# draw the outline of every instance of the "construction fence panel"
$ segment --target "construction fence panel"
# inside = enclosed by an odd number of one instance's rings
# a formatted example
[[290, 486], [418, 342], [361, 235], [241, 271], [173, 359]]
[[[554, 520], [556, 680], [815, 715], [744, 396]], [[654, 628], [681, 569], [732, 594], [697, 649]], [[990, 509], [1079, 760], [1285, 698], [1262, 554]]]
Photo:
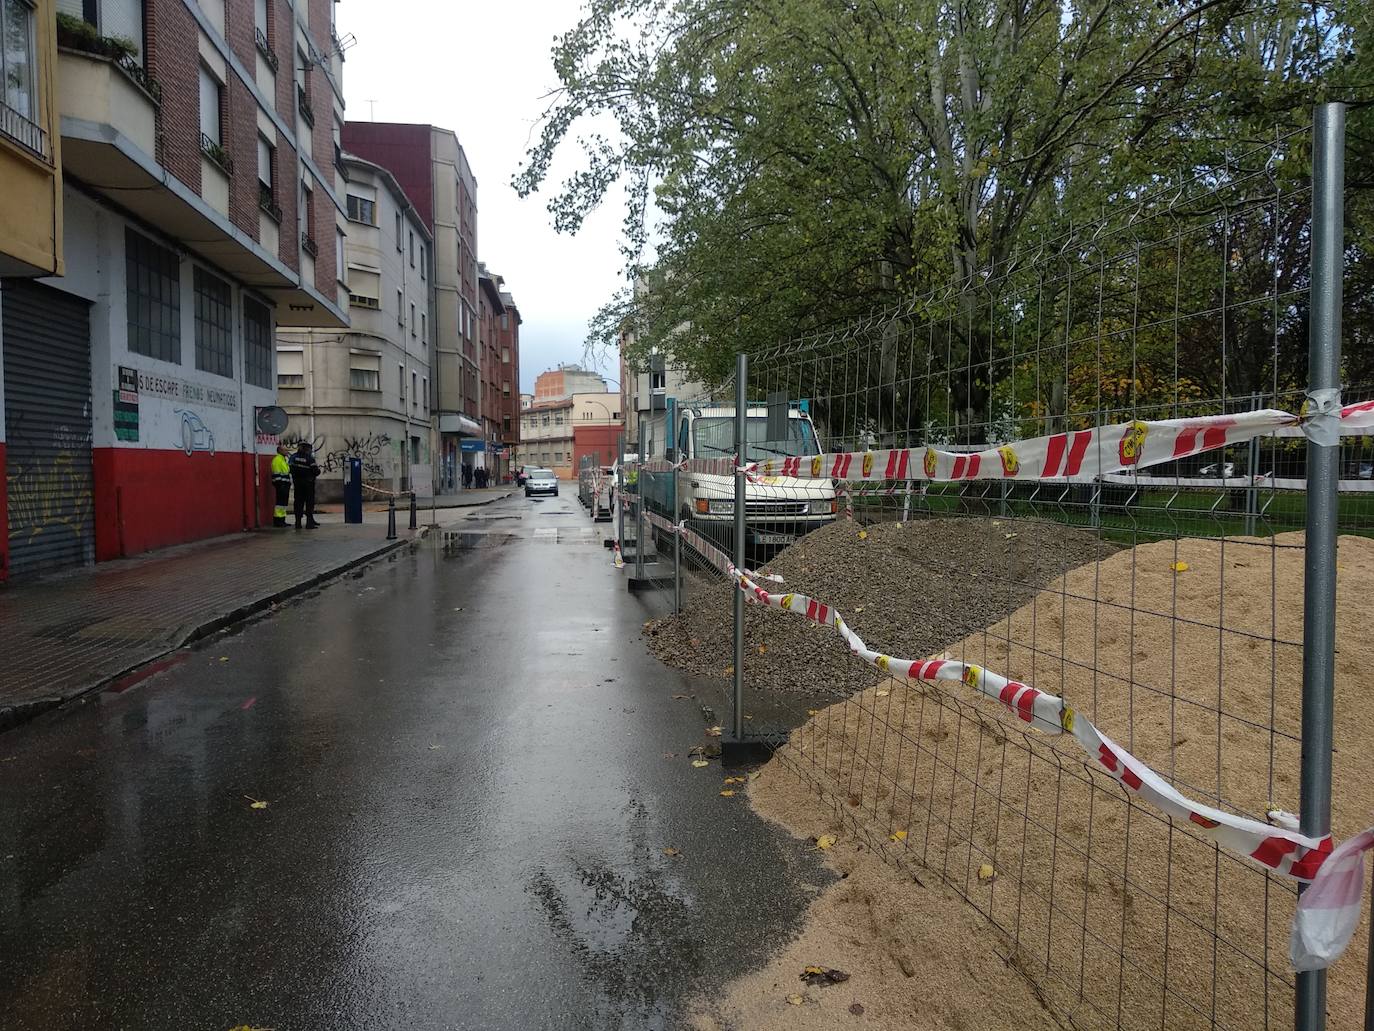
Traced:
[[[888, 860], [947, 883], [1004, 935], [1009, 961], [1035, 984], [1049, 1009], [1079, 1029], [1293, 1028], [1297, 979], [1289, 963], [1289, 935], [1300, 884], [1330, 846], [1284, 825], [1302, 806], [1305, 519], [1309, 428], [1308, 341], [1311, 319], [1312, 134], [1308, 130], [1221, 155], [1202, 172], [905, 307], [748, 357], [746, 568], [733, 579], [724, 484], [735, 461], [730, 384], [710, 402], [680, 406], [673, 453], [683, 479], [684, 611], [657, 628], [651, 645], [668, 662], [723, 678], [733, 675], [730, 600], [745, 590], [742, 720]], [[1368, 408], [1331, 415], [1340, 448], [1332, 828], [1338, 841], [1366, 827], [1374, 810], [1374, 754], [1365, 746], [1374, 709], [1360, 676], [1374, 640], [1363, 628], [1363, 589], [1374, 570], [1374, 465]], [[1329, 974], [1330, 1027], [1361, 1027], [1367, 944], [1359, 937]], [[1342, 383], [1346, 401], [1374, 400], [1373, 378]]]

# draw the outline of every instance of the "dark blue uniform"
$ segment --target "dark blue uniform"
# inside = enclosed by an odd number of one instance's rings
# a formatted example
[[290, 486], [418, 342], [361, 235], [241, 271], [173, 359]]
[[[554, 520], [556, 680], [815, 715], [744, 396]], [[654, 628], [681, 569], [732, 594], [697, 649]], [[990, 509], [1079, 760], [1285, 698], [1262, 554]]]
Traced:
[[310, 450], [299, 450], [289, 458], [290, 472], [295, 495], [294, 511], [296, 528], [301, 528], [303, 515], [306, 520], [306, 528], [315, 528], [319, 525], [314, 519], [315, 499], [315, 481], [321, 471]]

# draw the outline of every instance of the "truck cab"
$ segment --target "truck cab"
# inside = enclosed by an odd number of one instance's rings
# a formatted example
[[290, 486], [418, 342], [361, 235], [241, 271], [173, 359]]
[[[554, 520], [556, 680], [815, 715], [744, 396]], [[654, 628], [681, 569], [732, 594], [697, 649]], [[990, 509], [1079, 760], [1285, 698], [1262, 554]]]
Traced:
[[[746, 550], [753, 561], [765, 560], [810, 531], [835, 521], [838, 506], [832, 481], [768, 474], [762, 471], [746, 483]], [[661, 438], [651, 442], [652, 453], [669, 461], [730, 459], [734, 455], [735, 411], [733, 406], [679, 408], [671, 442], [667, 440], [661, 421], [650, 433]], [[675, 518], [730, 552], [733, 536], [735, 485], [734, 475], [685, 469], [678, 476]], [[767, 409], [761, 406], [748, 409], [746, 424], [746, 461], [779, 469], [786, 458], [810, 459], [822, 453], [816, 429], [809, 415], [796, 407], [789, 408], [784, 439], [769, 439]], [[646, 491], [646, 501], [664, 512], [671, 503], [671, 483], [666, 481]]]

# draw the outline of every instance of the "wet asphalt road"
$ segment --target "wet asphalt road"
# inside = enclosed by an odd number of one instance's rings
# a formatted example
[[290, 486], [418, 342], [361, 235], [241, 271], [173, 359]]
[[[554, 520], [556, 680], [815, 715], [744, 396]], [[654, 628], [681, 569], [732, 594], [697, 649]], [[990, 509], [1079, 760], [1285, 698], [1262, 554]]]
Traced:
[[754, 817], [744, 797], [720, 798], [722, 769], [692, 769], [684, 753], [703, 739], [701, 710], [671, 696], [693, 688], [646, 654], [637, 633], [650, 612], [631, 596], [568, 490], [557, 500], [514, 498], [485, 507], [473, 528], [510, 531], [510, 539], [468, 537], [477, 547], [449, 554], [428, 543], [191, 651], [180, 664], [138, 685], [0, 736], [0, 1029], [34, 1029], [383, 1029], [673, 1028], [733, 975], [756, 966], [789, 934], [823, 872], [804, 846]]

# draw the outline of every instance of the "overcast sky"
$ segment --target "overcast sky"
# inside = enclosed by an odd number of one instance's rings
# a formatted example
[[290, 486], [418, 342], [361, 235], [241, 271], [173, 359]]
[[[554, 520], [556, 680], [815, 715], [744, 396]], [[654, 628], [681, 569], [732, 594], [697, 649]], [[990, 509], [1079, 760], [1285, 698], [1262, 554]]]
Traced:
[[[521, 390], [529, 391], [538, 373], [561, 362], [582, 360], [587, 321], [621, 284], [622, 259], [617, 244], [623, 211], [617, 203], [597, 211], [576, 237], [554, 233], [542, 195], [520, 200], [510, 184], [545, 103], [539, 98], [557, 84], [549, 55], [553, 38], [577, 22], [578, 0], [504, 0], [498, 4], [468, 0], [341, 0], [336, 9], [338, 35], [355, 34], [358, 43], [347, 51], [343, 72], [348, 119], [425, 123], [455, 129], [478, 179], [479, 255], [492, 271], [503, 275], [521, 310]], [[559, 162], [564, 173], [575, 163], [565, 158]], [[616, 369], [602, 368], [610, 378], [619, 374]]]

